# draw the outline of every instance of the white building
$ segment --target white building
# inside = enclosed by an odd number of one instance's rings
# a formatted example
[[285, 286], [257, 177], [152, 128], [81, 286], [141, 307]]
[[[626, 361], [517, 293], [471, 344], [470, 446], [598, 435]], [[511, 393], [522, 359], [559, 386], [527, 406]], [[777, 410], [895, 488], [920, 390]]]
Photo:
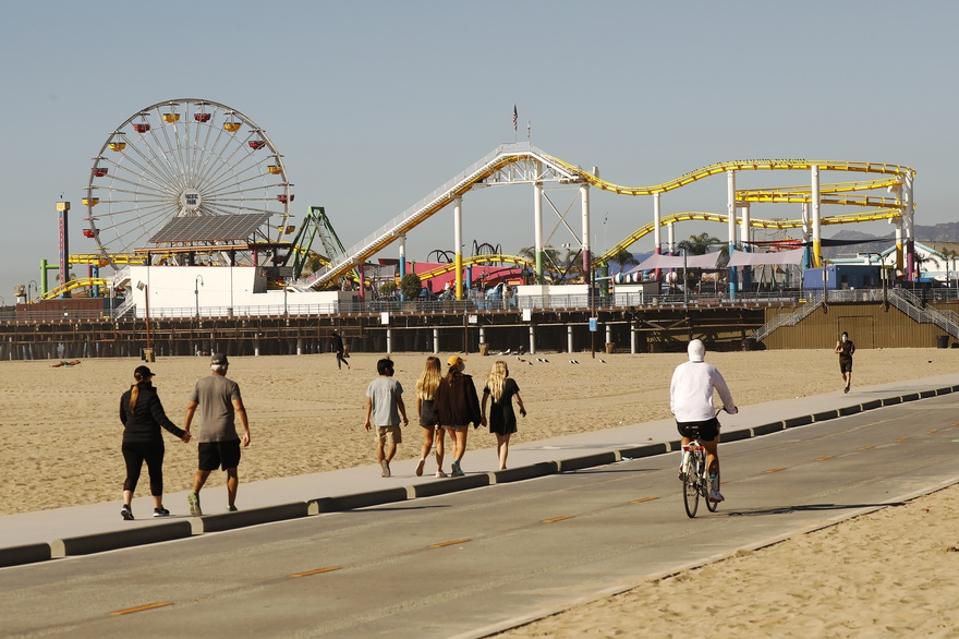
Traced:
[[[941, 282], [955, 281], [959, 275], [959, 244], [942, 243], [938, 248], [920, 242], [915, 242], [914, 246], [920, 277], [931, 279]], [[894, 244], [879, 253], [860, 253], [855, 257], [830, 259], [829, 264], [867, 264], [882, 265], [889, 268], [896, 269], [896, 248]]]

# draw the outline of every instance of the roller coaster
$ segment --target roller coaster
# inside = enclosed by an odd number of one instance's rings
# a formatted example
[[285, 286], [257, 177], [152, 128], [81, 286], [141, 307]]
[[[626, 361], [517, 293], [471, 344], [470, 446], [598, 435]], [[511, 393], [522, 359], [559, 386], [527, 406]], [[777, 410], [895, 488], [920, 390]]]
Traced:
[[[402, 254], [406, 234], [448, 206], [454, 206], [455, 233], [459, 233], [462, 197], [476, 186], [515, 183], [533, 184], [539, 199], [543, 182], [579, 185], [582, 193], [583, 223], [582, 247], [585, 273], [595, 264], [589, 249], [588, 187], [632, 197], [651, 196], [654, 200], [653, 222], [642, 226], [595, 260], [602, 264], [650, 233], [656, 234], [656, 251], [660, 248], [659, 228], [679, 222], [696, 221], [727, 223], [730, 230], [729, 245], [735, 245], [736, 227], [768, 229], [802, 229], [805, 236], [810, 235], [815, 265], [821, 264], [819, 226], [889, 220], [897, 221], [897, 265], [902, 265], [903, 231], [907, 242], [910, 275], [912, 271], [913, 184], [916, 170], [900, 164], [796, 159], [767, 159], [720, 162], [703, 167], [662, 183], [640, 186], [626, 186], [600, 178], [598, 174], [546, 153], [528, 142], [500, 146], [336, 258], [329, 265], [297, 284], [302, 290], [329, 288], [347, 273], [395, 242], [400, 241]], [[660, 196], [710, 177], [724, 174], [728, 177], [727, 213], [696, 212], [690, 211], [660, 216]], [[808, 171], [812, 177], [809, 185], [737, 190], [735, 186], [736, 173], [748, 171]], [[754, 204], [802, 204], [804, 211], [803, 219], [780, 220], [750, 219], [748, 206]], [[819, 175], [823, 171], [877, 174], [883, 178], [819, 184]], [[444, 272], [455, 271], [457, 275], [457, 297], [461, 297], [461, 274], [465, 262], [458, 249], [453, 264], [442, 267]], [[536, 273], [541, 282], [543, 275], [541, 218], [537, 217]], [[867, 209], [856, 213], [820, 216], [822, 205]], [[521, 257], [497, 255], [505, 263], [519, 263]], [[884, 188], [891, 196], [870, 193]], [[737, 226], [736, 209], [744, 210]], [[456, 246], [462, 246], [461, 238], [457, 237]]]

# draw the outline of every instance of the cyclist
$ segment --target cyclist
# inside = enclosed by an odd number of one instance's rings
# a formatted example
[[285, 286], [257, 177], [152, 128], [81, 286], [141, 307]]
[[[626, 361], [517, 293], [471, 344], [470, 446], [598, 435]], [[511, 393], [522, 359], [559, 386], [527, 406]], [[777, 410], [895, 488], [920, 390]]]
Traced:
[[672, 376], [670, 387], [670, 409], [676, 420], [679, 433], [684, 447], [693, 439], [699, 440], [707, 450], [706, 463], [710, 481], [710, 501], [720, 502], [725, 499], [720, 492], [718, 445], [720, 423], [716, 418], [717, 412], [712, 404], [714, 391], [718, 393], [723, 402], [723, 407], [730, 415], [738, 412], [726, 382], [718, 370], [713, 366], [704, 362], [706, 348], [701, 340], [695, 339], [688, 343], [689, 361], [677, 366]]

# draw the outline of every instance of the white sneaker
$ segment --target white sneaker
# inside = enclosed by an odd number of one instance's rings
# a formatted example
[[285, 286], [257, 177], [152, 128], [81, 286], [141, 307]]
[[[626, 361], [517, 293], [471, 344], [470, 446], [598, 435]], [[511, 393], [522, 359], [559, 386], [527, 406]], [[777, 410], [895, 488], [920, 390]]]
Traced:
[[717, 503], [724, 501], [724, 497], [718, 490], [712, 489], [709, 493], [709, 497], [710, 501]]

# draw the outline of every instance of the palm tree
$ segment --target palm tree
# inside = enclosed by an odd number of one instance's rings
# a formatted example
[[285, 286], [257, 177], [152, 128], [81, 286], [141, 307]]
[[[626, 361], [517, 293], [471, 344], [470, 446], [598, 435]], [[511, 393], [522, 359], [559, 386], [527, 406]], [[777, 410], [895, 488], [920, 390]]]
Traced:
[[619, 251], [614, 255], [607, 259], [608, 262], [614, 262], [619, 265], [621, 271], [625, 270], [625, 267], [632, 265], [636, 265], [639, 263], [633, 254], [624, 248]]
[[[720, 240], [706, 233], [702, 233], [697, 235], [692, 235], [686, 240], [679, 241], [678, 248], [686, 251], [686, 255], [701, 255], [706, 254], [709, 248], [716, 245], [723, 244], [719, 261], [722, 262], [728, 261], [728, 247]], [[690, 268], [687, 274], [688, 281], [685, 283], [690, 287], [698, 285], [702, 278], [702, 271], [698, 268]]]

